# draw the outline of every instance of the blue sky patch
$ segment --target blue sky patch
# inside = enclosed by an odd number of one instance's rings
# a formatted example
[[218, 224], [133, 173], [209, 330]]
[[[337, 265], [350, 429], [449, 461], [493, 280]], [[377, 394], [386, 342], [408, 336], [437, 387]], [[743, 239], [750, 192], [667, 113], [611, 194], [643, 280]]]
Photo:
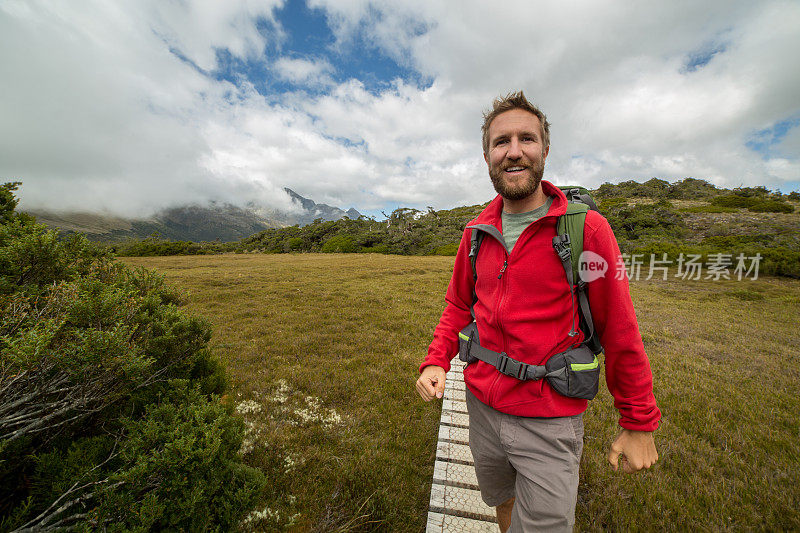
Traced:
[[760, 154], [765, 160], [780, 154], [775, 153], [774, 147], [778, 144], [785, 138], [789, 131], [796, 127], [800, 126], [800, 112], [784, 120], [777, 122], [770, 127], [751, 133], [745, 144], [748, 148]]
[[[433, 80], [424, 79], [419, 73], [408, 65], [401, 65], [377, 46], [368, 36], [363, 22], [361, 27], [344, 46], [336, 46], [336, 38], [329, 25], [326, 13], [322, 8], [310, 9], [304, 0], [289, 0], [280, 8], [275, 10], [274, 15], [284, 34], [277, 40], [271, 23], [259, 24], [258, 28], [267, 38], [268, 44], [262, 56], [246, 59], [235, 57], [226, 49], [217, 50], [218, 69], [211, 74], [215, 79], [228, 81], [237, 85], [245, 81], [252, 83], [256, 89], [270, 101], [287, 92], [303, 91], [310, 95], [321, 95], [328, 89], [316, 80], [292, 81], [282, 78], [273, 66], [276, 61], [282, 58], [315, 62], [326, 61], [333, 69], [326, 73], [334, 83], [342, 83], [350, 79], [358, 79], [370, 93], [376, 94], [391, 87], [394, 80], [399, 78], [410, 84], [423, 88], [430, 86]], [[415, 31], [425, 32], [425, 27], [420, 25]]]
[[717, 55], [723, 53], [727, 50], [727, 43], [723, 41], [715, 41], [707, 41], [699, 48], [688, 53], [684, 60], [683, 65], [681, 69], [681, 73], [691, 73], [703, 68]]

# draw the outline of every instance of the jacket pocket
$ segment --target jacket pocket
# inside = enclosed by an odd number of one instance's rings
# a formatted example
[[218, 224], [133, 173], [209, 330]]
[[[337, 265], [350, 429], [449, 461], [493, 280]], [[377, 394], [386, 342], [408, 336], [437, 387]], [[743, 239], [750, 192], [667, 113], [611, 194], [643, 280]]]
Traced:
[[473, 342], [479, 345], [479, 339], [478, 335], [477, 324], [473, 321], [458, 333], [459, 343], [459, 359], [468, 364], [479, 361], [476, 357], [470, 355], [469, 352], [471, 345]]
[[593, 399], [597, 395], [599, 384], [600, 364], [597, 356], [585, 345], [555, 355], [547, 361], [546, 366], [548, 373], [546, 378], [555, 391], [565, 396], [589, 400]]

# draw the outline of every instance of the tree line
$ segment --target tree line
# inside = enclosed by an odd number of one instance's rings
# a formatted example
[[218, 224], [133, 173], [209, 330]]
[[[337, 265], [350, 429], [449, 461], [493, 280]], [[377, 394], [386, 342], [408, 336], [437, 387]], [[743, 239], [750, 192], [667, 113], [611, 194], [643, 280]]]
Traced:
[[[712, 238], [698, 239], [695, 231], [686, 222], [687, 215], [694, 213], [735, 213], [744, 210], [763, 213], [793, 213], [800, 195], [797, 191], [786, 195], [770, 191], [762, 186], [721, 189], [703, 180], [690, 178], [673, 183], [654, 178], [645, 182], [627, 181], [616, 184], [606, 183], [592, 192], [603, 215], [608, 219], [618, 238], [622, 252], [632, 254], [667, 253], [673, 260], [684, 250], [705, 255], [716, 253], [759, 253], [765, 258], [762, 267], [765, 274], [800, 277], [800, 232], [788, 230], [779, 233], [757, 232], [757, 227], [749, 235], [740, 235], [722, 226]], [[110, 244], [112, 252], [125, 256], [180, 255], [226, 253], [373, 253], [411, 255], [455, 255], [466, 224], [484, 209], [485, 204], [445, 210], [398, 208], [381, 221], [363, 216], [357, 219], [344, 218], [336, 221], [315, 220], [312, 224], [265, 230], [233, 243], [169, 241], [154, 235], [146, 239]], [[691, 207], [676, 207], [681, 200], [702, 200], [703, 204]]]

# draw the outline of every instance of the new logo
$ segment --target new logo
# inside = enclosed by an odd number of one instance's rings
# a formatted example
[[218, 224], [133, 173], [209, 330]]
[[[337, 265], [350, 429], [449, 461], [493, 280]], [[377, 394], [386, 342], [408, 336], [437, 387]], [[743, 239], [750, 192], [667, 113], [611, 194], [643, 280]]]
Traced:
[[580, 279], [587, 283], [604, 277], [609, 267], [607, 262], [603, 257], [596, 253], [591, 251], [583, 251], [579, 257], [579, 275]]

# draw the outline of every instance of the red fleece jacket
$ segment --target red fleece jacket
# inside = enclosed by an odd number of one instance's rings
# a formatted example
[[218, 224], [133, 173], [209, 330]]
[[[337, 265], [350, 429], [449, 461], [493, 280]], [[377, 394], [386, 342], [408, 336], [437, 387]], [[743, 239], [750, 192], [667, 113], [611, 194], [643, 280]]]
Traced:
[[[577, 312], [577, 303], [572, 307], [569, 285], [562, 265], [552, 245], [557, 219], [566, 212], [567, 200], [560, 189], [542, 180], [544, 193], [555, 198], [548, 213], [525, 229], [509, 255], [500, 242], [487, 235], [481, 246], [476, 265], [478, 279], [475, 283], [468, 256], [472, 229], [465, 229], [456, 258], [453, 274], [446, 295], [446, 307], [434, 332], [434, 337], [420, 370], [429, 365], [437, 365], [449, 372], [450, 360], [458, 353], [458, 332], [471, 322], [470, 303], [474, 284], [478, 299], [474, 307], [481, 345], [529, 364], [542, 365], [552, 356], [583, 340], [583, 334], [570, 338], [568, 334], [572, 327], [571, 317]], [[642, 341], [630, 296], [627, 276], [616, 276], [620, 252], [616, 239], [606, 219], [596, 211], [588, 211], [584, 233], [584, 250], [598, 253], [610, 265], [605, 277], [589, 282], [586, 289], [595, 327], [604, 348], [606, 381], [620, 415], [620, 426], [632, 430], [651, 431], [657, 428], [660, 415], [652, 390], [652, 374]], [[522, 381], [502, 374], [489, 364], [479, 361], [467, 366], [464, 372], [465, 383], [479, 400], [502, 412], [519, 416], [542, 417], [570, 416], [583, 412], [587, 407], [587, 400], [565, 397], [554, 391], [546, 380]], [[471, 224], [492, 224], [502, 232], [501, 216], [503, 201], [498, 195]], [[507, 259], [507, 265], [502, 276], [497, 278]]]

